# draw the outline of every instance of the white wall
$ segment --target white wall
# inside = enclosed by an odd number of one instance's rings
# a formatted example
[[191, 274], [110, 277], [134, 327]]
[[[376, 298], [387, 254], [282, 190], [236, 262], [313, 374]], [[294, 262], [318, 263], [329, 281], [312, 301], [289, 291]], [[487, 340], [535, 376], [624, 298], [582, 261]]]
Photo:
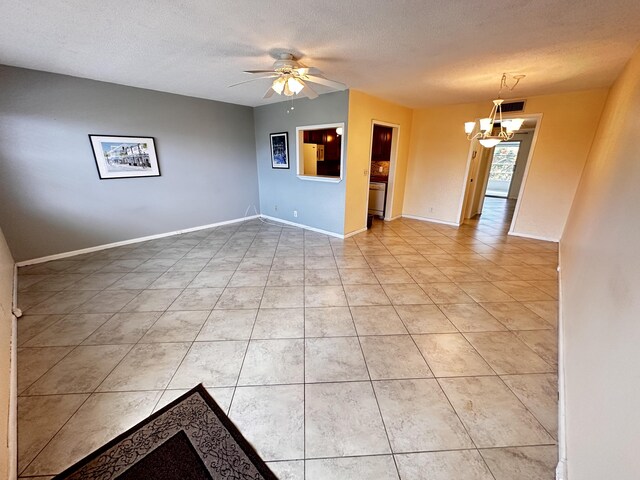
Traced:
[[12, 478], [16, 465], [11, 455], [15, 455], [15, 451], [11, 451], [10, 447], [15, 448], [14, 440], [15, 426], [11, 424], [11, 407], [11, 379], [10, 372], [11, 368], [12, 330], [13, 318], [12, 311], [13, 289], [13, 267], [14, 263], [1, 229], [0, 230], [0, 478], [5, 479]]
[[640, 219], [636, 210], [640, 200], [640, 143], [637, 138], [640, 127], [640, 50], [638, 50], [612, 89], [561, 241], [561, 319], [566, 401], [566, 434], [569, 479], [574, 480], [637, 480], [640, 476]]

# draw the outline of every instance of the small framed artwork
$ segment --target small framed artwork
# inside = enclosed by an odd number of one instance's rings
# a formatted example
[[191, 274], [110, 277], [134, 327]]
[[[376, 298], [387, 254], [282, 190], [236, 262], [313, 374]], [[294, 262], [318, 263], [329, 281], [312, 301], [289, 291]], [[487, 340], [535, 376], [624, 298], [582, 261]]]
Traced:
[[288, 142], [288, 132], [281, 132], [279, 133], [274, 133], [270, 134], [272, 168], [277, 169], [289, 169]]
[[109, 179], [143, 177], [160, 176], [158, 161], [155, 146], [154, 138], [150, 137], [118, 136], [110, 136], [89, 134], [89, 137], [100, 179]]

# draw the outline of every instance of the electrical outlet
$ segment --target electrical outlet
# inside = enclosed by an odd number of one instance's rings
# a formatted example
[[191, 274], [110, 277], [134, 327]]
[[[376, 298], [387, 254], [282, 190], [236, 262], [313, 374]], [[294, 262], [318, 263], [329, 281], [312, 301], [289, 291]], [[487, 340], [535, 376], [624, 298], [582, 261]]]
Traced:
[[432, 213], [434, 212], [434, 208], [433, 207], [429, 207], [429, 212]]
[[293, 215], [296, 219], [298, 215], [298, 211], [296, 210], [293, 211]]
[[274, 207], [275, 212], [276, 211], [278, 211], [278, 207], [276, 204]]

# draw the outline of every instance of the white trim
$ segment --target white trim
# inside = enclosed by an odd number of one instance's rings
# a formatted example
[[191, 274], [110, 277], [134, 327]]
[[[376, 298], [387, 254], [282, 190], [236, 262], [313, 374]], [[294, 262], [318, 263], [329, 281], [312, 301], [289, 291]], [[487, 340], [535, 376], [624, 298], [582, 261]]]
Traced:
[[324, 230], [302, 224], [297, 223], [274, 217], [267, 215], [262, 214], [260, 217], [266, 219], [281, 223], [288, 225], [297, 227], [319, 233], [342, 239], [346, 237], [342, 234], [337, 233]]
[[[528, 177], [539, 134], [543, 116], [542, 112], [537, 114], [524, 115], [519, 118], [526, 118], [524, 119], [532, 118], [536, 118], [536, 127], [535, 127], [525, 166], [525, 171], [524, 171], [513, 214], [508, 234], [516, 235], [514, 229], [520, 212], [521, 202], [523, 198]], [[559, 241], [559, 239], [551, 241]]]
[[510, 231], [508, 235], [519, 237], [532, 239], [536, 240], [547, 241], [557, 243], [559, 242], [559, 239], [554, 238], [546, 237], [530, 234]]
[[[17, 476], [18, 463], [17, 462], [18, 445], [17, 440], [17, 389], [17, 317], [12, 313], [10, 317], [12, 322], [11, 331], [11, 340], [9, 394], [8, 431], [8, 439], [7, 437], [9, 461], [8, 464], [9, 480], [15, 480]], [[13, 287], [12, 312], [17, 309], [18, 289], [18, 269], [14, 263], [13, 282]]]
[[[345, 122], [336, 122], [336, 123], [301, 126], [296, 127], [296, 174], [299, 179], [309, 181], [317, 181], [335, 183], [339, 183], [345, 178], [344, 165], [344, 159], [346, 154], [345, 147], [345, 137], [347, 133]], [[343, 134], [339, 135], [341, 144], [340, 147], [340, 177], [336, 179], [331, 177], [322, 176], [304, 175], [304, 162], [303, 147], [304, 143], [303, 139], [305, 130], [322, 130], [332, 128], [342, 128]], [[301, 157], [303, 160], [301, 169]]]
[[315, 175], [317, 176], [309, 175], [297, 175], [298, 178], [302, 180], [311, 181], [323, 182], [334, 183], [340, 183], [342, 180], [342, 178], [331, 177], [323, 176]]
[[448, 225], [458, 227], [460, 226], [460, 223], [451, 222], [435, 219], [424, 217], [406, 214], [402, 213], [404, 214], [400, 215], [404, 218], [407, 218], [422, 221], [440, 224]]
[[558, 344], [558, 427], [557, 431], [558, 443], [558, 463], [556, 469], [556, 480], [568, 480], [567, 461], [566, 415], [566, 387], [565, 364], [564, 331], [564, 322], [562, 312], [563, 297], [562, 278], [562, 249], [559, 249], [558, 254], [559, 267], [558, 268]]
[[28, 260], [17, 262], [15, 266], [19, 267], [46, 262], [78, 255], [126, 245], [138, 243], [170, 236], [192, 232], [215, 227], [236, 223], [258, 218], [260, 215], [253, 215], [220, 222], [184, 229], [137, 238], [90, 247], [73, 251], [66, 252]]
[[395, 216], [389, 219], [385, 219], [385, 221], [393, 221], [402, 217], [404, 215], [400, 214]]
[[366, 226], [362, 228], [349, 233], [344, 235], [343, 238], [348, 238], [355, 235], [362, 233], [368, 230], [368, 229]]

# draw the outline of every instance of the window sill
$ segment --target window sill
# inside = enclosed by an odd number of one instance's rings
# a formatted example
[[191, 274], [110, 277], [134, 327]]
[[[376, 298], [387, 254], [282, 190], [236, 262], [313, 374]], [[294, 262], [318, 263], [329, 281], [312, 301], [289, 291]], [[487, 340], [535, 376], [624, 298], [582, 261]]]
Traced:
[[297, 175], [299, 179], [307, 181], [327, 182], [330, 183], [338, 183], [342, 181], [342, 177], [320, 176], [313, 176], [301, 175]]

